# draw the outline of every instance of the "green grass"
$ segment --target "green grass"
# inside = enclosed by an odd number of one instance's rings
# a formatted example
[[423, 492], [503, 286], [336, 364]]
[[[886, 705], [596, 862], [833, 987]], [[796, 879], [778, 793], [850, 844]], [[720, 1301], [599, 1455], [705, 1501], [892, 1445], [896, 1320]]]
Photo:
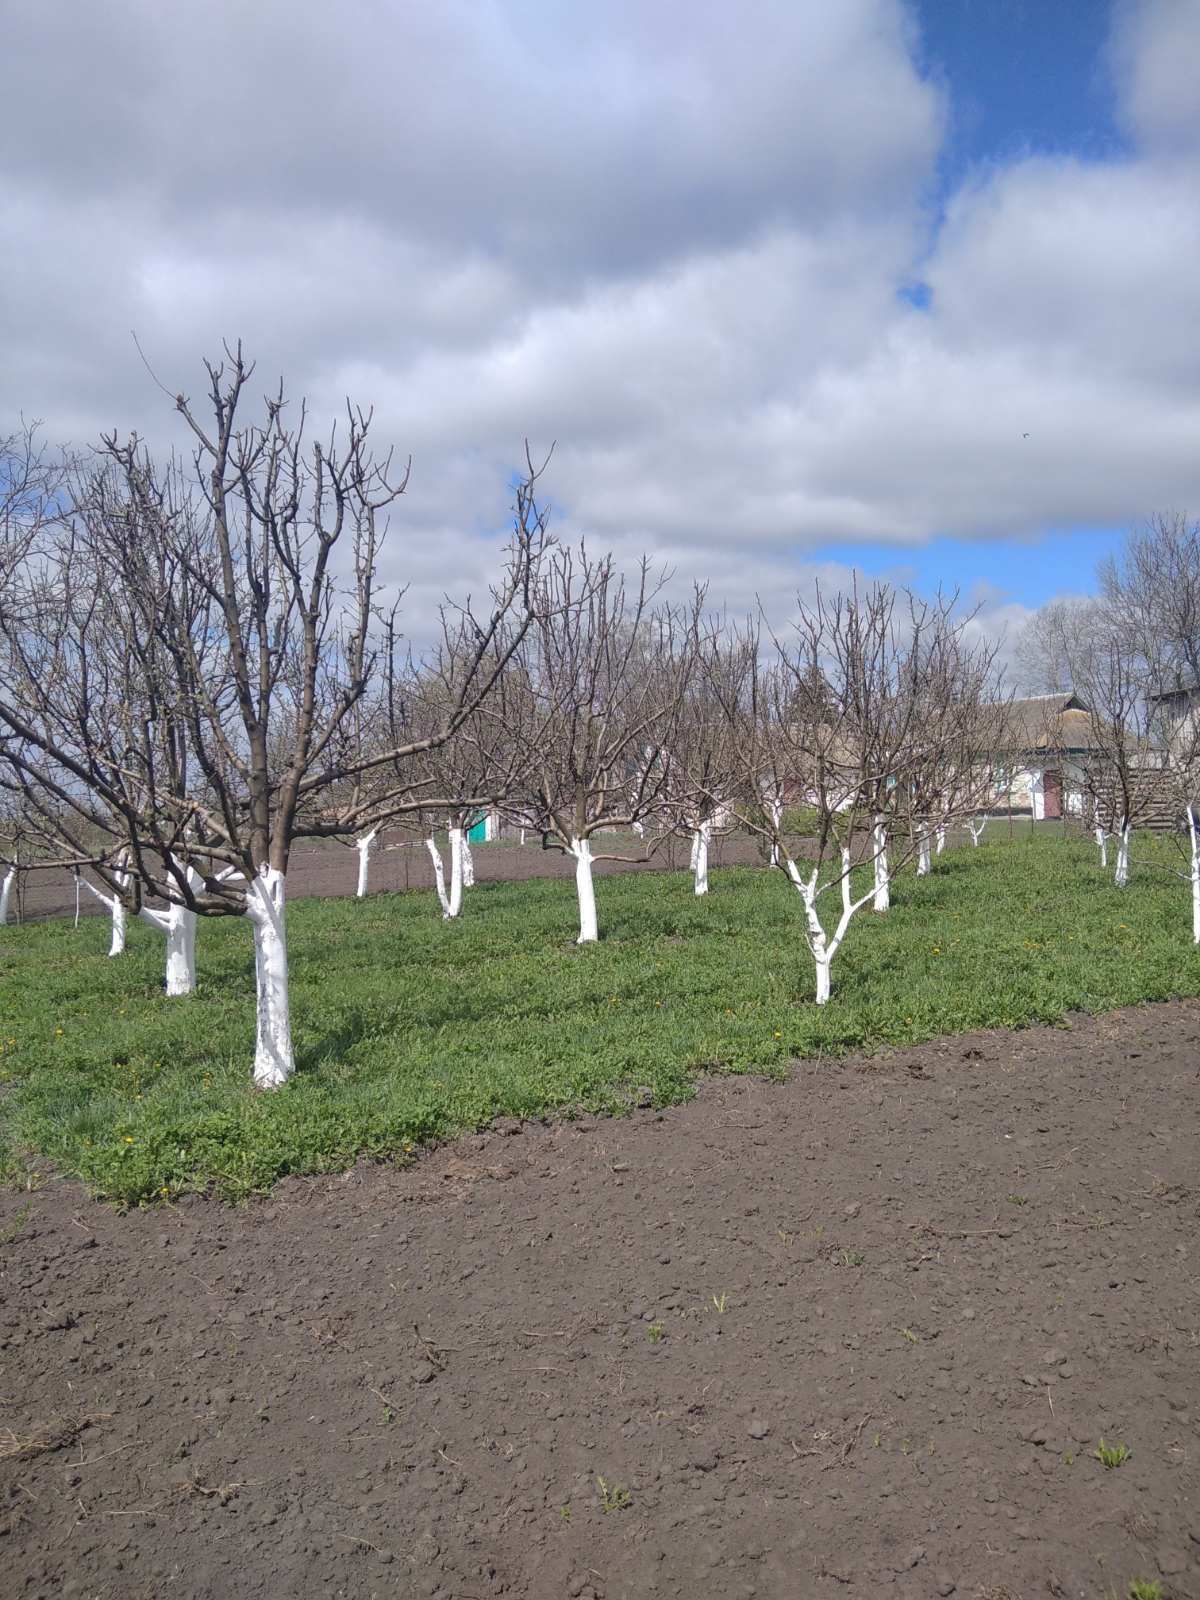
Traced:
[[630, 875], [597, 881], [602, 943], [578, 949], [571, 880], [477, 887], [457, 924], [440, 920], [432, 894], [296, 902], [288, 909], [297, 1075], [281, 1092], [251, 1090], [254, 976], [250, 927], [239, 919], [202, 922], [198, 936], [199, 993], [169, 1002], [161, 993], [162, 939], [134, 923], [127, 956], [110, 962], [103, 919], [3, 929], [0, 938], [0, 1174], [19, 1178], [32, 1151], [123, 1204], [214, 1185], [229, 1198], [267, 1189], [281, 1174], [344, 1169], [358, 1157], [405, 1157], [423, 1144], [504, 1116], [621, 1109], [646, 1085], [659, 1105], [686, 1099], [700, 1070], [784, 1072], [788, 1060], [905, 1043], [981, 1026], [1053, 1022], [1069, 1012], [1200, 993], [1200, 954], [1192, 948], [1186, 886], [1139, 870], [1124, 894], [1111, 887], [1090, 844], [1044, 832], [995, 841], [940, 857], [930, 878], [899, 877], [887, 917], [860, 912], [834, 965], [833, 1002], [813, 1005], [813, 968], [801, 935], [799, 898], [781, 873], [749, 868], [714, 872], [711, 896], [697, 902], [687, 873]]

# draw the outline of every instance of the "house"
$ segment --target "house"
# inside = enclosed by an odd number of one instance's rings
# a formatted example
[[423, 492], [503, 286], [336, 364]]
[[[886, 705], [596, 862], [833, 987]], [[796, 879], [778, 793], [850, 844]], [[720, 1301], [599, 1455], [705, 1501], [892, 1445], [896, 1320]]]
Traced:
[[1147, 696], [1149, 703], [1153, 710], [1156, 732], [1172, 756], [1180, 756], [1194, 752], [1198, 733], [1197, 720], [1200, 716], [1200, 684], [1177, 673], [1173, 684]]
[[1064, 811], [1077, 815], [1081, 809], [1085, 767], [1101, 752], [1094, 734], [1090, 709], [1074, 692], [1028, 697], [1011, 702], [1004, 710], [1003, 729], [996, 747], [994, 792], [996, 808], [1037, 820], [1062, 818]]

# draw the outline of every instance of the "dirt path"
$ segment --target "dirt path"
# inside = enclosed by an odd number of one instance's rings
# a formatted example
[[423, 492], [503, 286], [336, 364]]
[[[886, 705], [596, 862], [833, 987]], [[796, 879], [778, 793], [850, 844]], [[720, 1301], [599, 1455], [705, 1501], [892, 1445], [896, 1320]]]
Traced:
[[[0, 1588], [6, 1596], [405, 1597], [862, 1596], [1125, 1597], [1131, 1577], [1158, 1578], [1167, 1596], [1200, 1596], [1200, 1300], [1197, 1267], [1200, 1005], [1171, 1003], [1049, 1030], [961, 1037], [870, 1062], [798, 1067], [787, 1085], [719, 1079], [689, 1107], [616, 1121], [498, 1130], [437, 1152], [410, 1171], [362, 1168], [337, 1181], [289, 1181], [271, 1201], [237, 1213], [204, 1201], [120, 1218], [66, 1183], [0, 1200], [0, 1494]], [[1101, 1437], [1133, 1454], [1109, 1471], [1093, 1454]]]

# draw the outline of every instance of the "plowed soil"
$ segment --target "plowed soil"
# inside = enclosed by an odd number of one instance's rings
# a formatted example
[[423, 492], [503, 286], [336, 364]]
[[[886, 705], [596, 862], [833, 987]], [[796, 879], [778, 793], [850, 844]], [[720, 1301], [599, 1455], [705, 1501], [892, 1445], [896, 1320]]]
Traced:
[[[685, 1107], [618, 1120], [503, 1127], [432, 1153], [408, 1170], [363, 1167], [338, 1180], [287, 1181], [270, 1200], [236, 1211], [208, 1201], [120, 1216], [63, 1181], [1, 1199], [0, 1590], [5, 1596], [204, 1597], [799, 1597], [821, 1596], [1108, 1597], [1142, 1577], [1174, 1597], [1200, 1595], [1200, 1302], [1197, 1267], [1200, 1006], [1183, 1002], [1076, 1021], [1070, 1029], [967, 1035], [881, 1058], [796, 1066], [788, 1083], [718, 1078]], [[1109, 1469], [1095, 1455], [1101, 1439], [1132, 1454]]]

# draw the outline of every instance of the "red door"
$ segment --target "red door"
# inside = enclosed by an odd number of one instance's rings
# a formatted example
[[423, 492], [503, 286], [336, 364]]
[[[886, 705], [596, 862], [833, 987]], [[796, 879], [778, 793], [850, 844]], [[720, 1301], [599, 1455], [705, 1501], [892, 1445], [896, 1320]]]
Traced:
[[1061, 819], [1063, 812], [1062, 807], [1063, 801], [1062, 774], [1057, 771], [1045, 771], [1043, 778], [1044, 813], [1046, 820]]

